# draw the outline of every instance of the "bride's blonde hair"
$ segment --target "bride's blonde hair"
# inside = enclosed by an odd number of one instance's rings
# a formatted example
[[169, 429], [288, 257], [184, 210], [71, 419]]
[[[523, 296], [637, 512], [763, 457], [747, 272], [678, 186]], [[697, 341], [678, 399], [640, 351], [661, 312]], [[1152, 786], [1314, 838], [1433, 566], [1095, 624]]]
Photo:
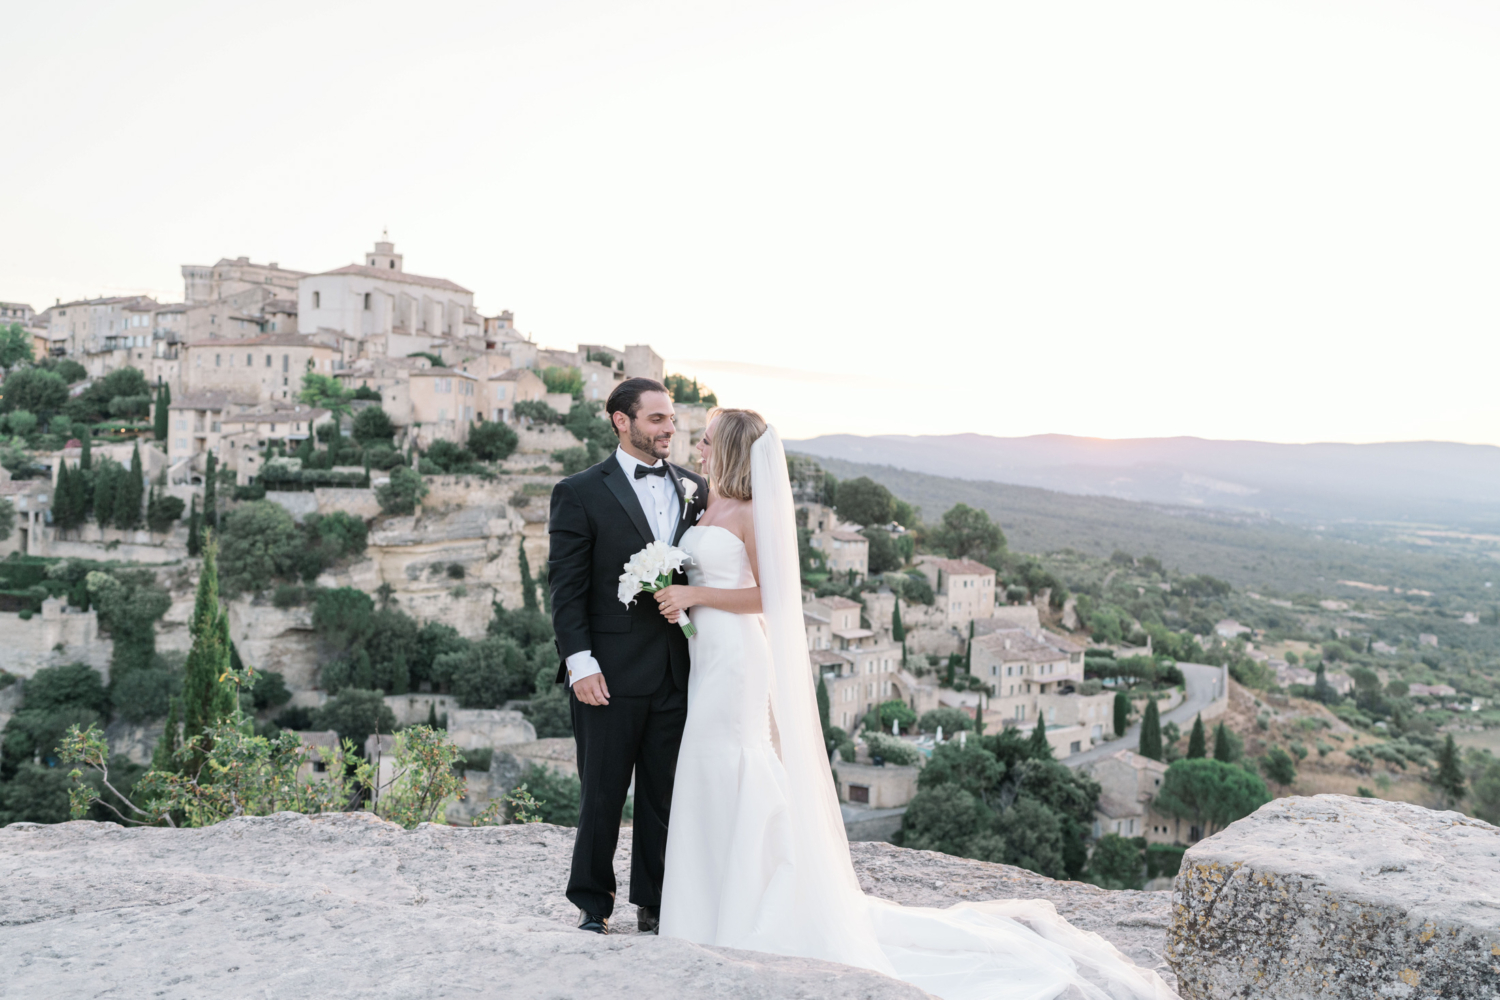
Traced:
[[764, 419], [754, 410], [725, 408], [712, 411], [708, 414], [710, 424], [718, 421], [711, 443], [710, 466], [706, 471], [713, 486], [721, 496], [741, 500], [752, 499], [751, 478], [751, 450], [754, 443], [766, 430], [767, 425]]

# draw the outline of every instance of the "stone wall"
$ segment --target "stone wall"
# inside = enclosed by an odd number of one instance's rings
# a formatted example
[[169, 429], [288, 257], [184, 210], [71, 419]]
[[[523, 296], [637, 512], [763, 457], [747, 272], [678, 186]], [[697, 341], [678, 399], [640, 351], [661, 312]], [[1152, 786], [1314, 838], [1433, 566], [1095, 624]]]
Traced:
[[100, 635], [96, 612], [69, 610], [61, 599], [49, 598], [43, 602], [42, 611], [27, 620], [21, 620], [19, 613], [0, 612], [0, 669], [21, 677], [29, 677], [45, 667], [84, 662], [100, 671], [108, 683], [108, 671], [113, 648], [113, 641]]
[[449, 714], [447, 731], [449, 740], [461, 749], [492, 748], [509, 744], [526, 743], [536, 740], [535, 728], [518, 711], [499, 709], [455, 709]]
[[549, 455], [554, 451], [583, 446], [583, 442], [579, 441], [569, 430], [557, 425], [545, 425], [534, 427], [520, 428], [518, 432], [519, 441], [517, 451], [521, 453]]

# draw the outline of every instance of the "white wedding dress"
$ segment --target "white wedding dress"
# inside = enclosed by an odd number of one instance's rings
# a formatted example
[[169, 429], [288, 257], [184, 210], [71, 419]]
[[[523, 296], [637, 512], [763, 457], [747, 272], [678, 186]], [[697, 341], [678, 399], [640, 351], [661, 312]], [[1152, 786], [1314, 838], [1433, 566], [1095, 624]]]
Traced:
[[[945, 1000], [1048, 1000], [1065, 992], [1092, 1000], [1172, 1000], [1175, 996], [1157, 974], [1134, 965], [1103, 938], [1071, 927], [1045, 900], [962, 903], [947, 909], [901, 906], [863, 895], [855, 877], [817, 714], [814, 684], [803, 631], [793, 506], [782, 446], [773, 427], [757, 441], [752, 452], [753, 506], [764, 614], [740, 615], [703, 607], [694, 608], [689, 707], [674, 786], [660, 915], [660, 934], [713, 945], [828, 960], [891, 974]], [[691, 585], [732, 589], [756, 586], [744, 544], [727, 528], [694, 526], [682, 537]]]

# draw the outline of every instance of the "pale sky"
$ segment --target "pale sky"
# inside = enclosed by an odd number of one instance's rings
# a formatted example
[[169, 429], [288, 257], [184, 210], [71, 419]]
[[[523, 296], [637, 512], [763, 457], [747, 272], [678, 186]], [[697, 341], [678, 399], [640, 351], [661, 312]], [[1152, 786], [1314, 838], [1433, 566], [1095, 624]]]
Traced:
[[450, 278], [474, 290], [481, 311], [515, 310], [518, 325], [545, 345], [651, 343], [675, 369], [703, 376], [725, 403], [758, 407], [791, 438], [821, 433], [1067, 433], [1110, 438], [1177, 435], [1281, 441], [1442, 439], [1500, 444], [1495, 367], [1500, 302], [1500, 15], [1492, 5], [1445, 0], [822, 2], [287, 3], [225, 4], [133, 2], [12, 4], [0, 93], [5, 150], [0, 159], [0, 299], [31, 302], [136, 292], [181, 299], [180, 265], [242, 255], [310, 271], [357, 262], [386, 226], [411, 271]]

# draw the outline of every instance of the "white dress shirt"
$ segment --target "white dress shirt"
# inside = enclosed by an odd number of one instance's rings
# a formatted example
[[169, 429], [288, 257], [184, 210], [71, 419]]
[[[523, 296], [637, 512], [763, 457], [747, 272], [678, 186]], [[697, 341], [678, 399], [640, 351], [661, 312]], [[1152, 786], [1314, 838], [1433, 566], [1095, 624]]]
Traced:
[[[655, 467], [664, 463], [660, 459], [649, 465], [640, 461], [618, 446], [614, 457], [631, 485], [652, 528], [656, 540], [671, 544], [683, 508], [670, 475], [648, 475], [637, 478], [635, 472], [637, 466]], [[590, 649], [571, 654], [566, 660], [570, 686], [585, 677], [602, 672]]]

